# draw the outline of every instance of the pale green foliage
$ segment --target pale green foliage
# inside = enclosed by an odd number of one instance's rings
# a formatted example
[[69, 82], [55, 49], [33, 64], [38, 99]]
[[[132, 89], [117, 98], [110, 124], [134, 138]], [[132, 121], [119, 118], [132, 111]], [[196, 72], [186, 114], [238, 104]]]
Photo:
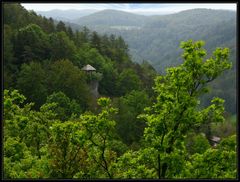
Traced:
[[84, 132], [79, 129], [81, 129], [80, 125], [81, 124], [77, 122], [67, 121], [63, 123], [59, 122], [55, 122], [50, 128], [50, 132], [51, 136], [49, 143], [47, 147], [49, 152], [48, 155], [50, 163], [50, 168], [51, 170], [49, 171], [51, 176], [57, 178], [72, 178], [75, 173], [79, 171], [82, 171], [82, 165], [84, 165], [84, 158], [85, 153], [83, 150], [83, 145], [86, 141]]
[[189, 161], [187, 162], [185, 168], [184, 166], [185, 172], [181, 174], [183, 175], [180, 177], [191, 178], [236, 178], [237, 171], [236, 164], [237, 161], [236, 156], [236, 134], [225, 139], [215, 148], [210, 148], [207, 150], [202, 154], [197, 153], [191, 156]]
[[29, 170], [34, 166], [37, 159], [34, 155], [33, 157], [25, 144], [26, 143], [21, 142], [19, 137], [14, 138], [10, 137], [5, 141], [4, 149], [5, 147], [4, 154], [4, 161], [5, 165], [4, 170], [4, 174], [6, 178], [27, 178], [31, 177], [31, 173]]
[[[217, 48], [213, 56], [205, 61], [203, 59], [206, 54], [201, 41], [195, 42], [189, 41], [181, 44], [184, 51], [183, 55], [184, 63], [177, 67], [169, 68], [165, 76], [158, 76], [155, 81], [156, 102], [150, 107], [145, 108], [145, 114], [140, 114], [145, 106], [149, 104], [147, 95], [142, 91], [133, 91], [120, 98], [119, 110], [113, 107], [110, 98], [101, 98], [97, 100], [98, 108], [95, 114], [89, 111], [82, 113], [78, 113], [80, 109], [73, 98], [77, 98], [85, 103], [87, 99], [87, 89], [79, 86], [86, 86], [85, 78], [78, 68], [66, 61], [60, 61], [53, 63], [50, 72], [52, 77], [47, 82], [57, 85], [58, 91], [64, 90], [64, 93], [58, 92], [48, 97], [47, 102], [41, 106], [39, 112], [32, 109], [33, 103], [25, 104], [26, 98], [16, 90], [4, 90], [4, 178], [79, 178], [83, 179], [100, 178], [132, 178], [137, 179], [142, 178], [146, 179], [161, 178], [235, 178], [237, 173], [236, 162], [236, 134], [222, 140], [215, 148], [210, 146], [204, 134], [192, 133], [198, 128], [208, 124], [224, 122], [224, 100], [216, 97], [211, 100], [211, 105], [205, 108], [200, 107], [199, 97], [207, 92], [207, 84], [216, 78], [225, 70], [231, 67], [228, 61], [228, 49]], [[139, 142], [138, 150], [134, 151], [128, 149], [119, 138], [115, 130], [117, 113], [122, 116], [118, 122], [129, 119], [139, 121], [145, 121], [146, 126], [144, 130], [143, 141]], [[130, 90], [134, 85], [127, 79], [134, 78], [139, 88], [137, 76], [130, 70], [121, 73], [118, 81], [122, 84], [127, 83], [123, 89]], [[71, 89], [62, 85], [64, 78], [66, 85], [72, 85]], [[74, 86], [77, 82], [83, 85]], [[134, 118], [139, 114], [139, 118]]]
[[56, 103], [56, 108], [55, 106], [54, 110], [57, 115], [57, 118], [63, 121], [64, 121], [68, 119], [72, 116], [72, 117], [76, 116], [75, 117], [79, 116], [79, 115], [82, 111], [80, 106], [73, 98], [72, 100], [68, 97], [62, 92], [61, 91], [59, 92], [55, 92], [47, 97], [46, 103]]
[[235, 151], [235, 153], [237, 149], [236, 142], [236, 138], [237, 140], [236, 136], [237, 137], [235, 133], [234, 135], [232, 135], [228, 137], [223, 139], [217, 147], [218, 149], [223, 150]]
[[30, 150], [29, 149], [25, 144], [25, 143], [20, 141], [20, 138], [15, 138], [9, 137], [5, 143], [4, 146], [5, 149], [4, 154], [4, 177], [7, 178], [45, 178], [49, 177], [48, 174], [47, 161], [45, 157], [44, 156], [40, 159], [37, 158], [37, 156], [32, 155]]
[[7, 90], [4, 90], [4, 159], [5, 163], [4, 170], [4, 176], [7, 178], [35, 178], [48, 177], [48, 173], [44, 165], [46, 165], [46, 160], [43, 156], [41, 159], [42, 154], [41, 149], [47, 142], [48, 136], [48, 126], [50, 126], [54, 115], [51, 111], [45, 109], [49, 107], [47, 104], [41, 107], [39, 112], [34, 111], [31, 109], [32, 103], [23, 105], [26, 98], [16, 90], [11, 91]]
[[88, 141], [86, 144], [87, 151], [89, 159], [88, 159], [92, 164], [90, 171], [91, 176], [95, 177], [99, 176], [101, 178], [105, 178], [107, 177], [112, 178], [113, 176], [111, 169], [111, 165], [115, 160], [117, 155], [115, 151], [111, 150], [112, 145], [114, 144], [115, 132], [115, 127], [116, 123], [112, 118], [114, 113], [118, 112], [116, 108], [111, 107], [110, 100], [109, 98], [100, 98], [97, 103], [101, 107], [101, 111], [99, 114], [95, 115], [91, 113], [86, 113], [80, 116], [80, 120], [81, 126], [85, 134]]
[[19, 112], [20, 110], [19, 106], [16, 104], [20, 104], [23, 103], [26, 99], [23, 95], [19, 94], [20, 93], [16, 90], [14, 90], [11, 92], [8, 90], [4, 90], [4, 117], [6, 121], [6, 119], [10, 119], [15, 116], [14, 115], [15, 112]]
[[155, 166], [153, 165], [155, 162], [154, 154], [156, 154], [156, 152], [153, 148], [149, 148], [147, 149], [142, 149], [138, 151], [134, 151], [130, 150], [126, 152], [121, 156], [116, 160], [118, 161], [114, 164], [115, 174], [116, 172], [115, 177], [117, 178], [132, 179], [130, 178], [145, 179], [156, 178], [157, 176], [156, 171], [154, 168]]
[[197, 134], [193, 133], [190, 133], [186, 138], [185, 142], [186, 144], [186, 148], [188, 149], [188, 153], [191, 154], [198, 153], [202, 154], [203, 153], [208, 149], [211, 147], [204, 133]]
[[224, 110], [223, 103], [225, 102], [219, 98], [212, 99], [210, 107], [200, 110], [199, 108], [200, 102], [198, 98], [207, 91], [206, 84], [214, 79], [221, 74], [224, 70], [229, 69], [231, 65], [228, 60], [228, 54], [229, 52], [227, 48], [222, 49], [217, 48], [213, 56], [205, 61], [202, 59], [206, 56], [206, 52], [202, 47], [205, 43], [201, 41], [193, 42], [191, 40], [186, 42], [182, 42], [180, 47], [184, 49], [183, 57], [184, 63], [177, 67], [168, 68], [165, 76], [158, 76], [155, 81], [155, 85], [154, 89], [157, 94], [157, 102], [150, 108], [146, 109], [147, 114], [142, 115], [141, 117], [145, 118], [147, 122], [147, 126], [145, 130], [144, 136], [149, 146], [153, 147], [159, 151], [159, 161], [158, 174], [159, 178], [172, 177], [165, 173], [171, 169], [171, 164], [168, 160], [164, 160], [166, 154], [170, 156], [178, 150], [184, 150], [183, 145], [177, 145], [183, 142], [184, 137], [188, 132], [190, 128], [197, 127], [206, 122], [220, 122], [224, 120], [223, 114]]

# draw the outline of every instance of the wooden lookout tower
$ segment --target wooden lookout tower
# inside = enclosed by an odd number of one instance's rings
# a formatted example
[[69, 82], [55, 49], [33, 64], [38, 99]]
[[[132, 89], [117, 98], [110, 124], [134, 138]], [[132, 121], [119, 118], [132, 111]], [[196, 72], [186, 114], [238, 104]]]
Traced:
[[98, 80], [94, 79], [91, 78], [94, 78], [94, 74], [96, 73], [96, 69], [92, 66], [90, 64], [86, 64], [88, 65], [85, 65], [82, 69], [88, 76], [90, 78], [90, 82], [89, 80], [88, 84], [90, 88], [91, 92], [95, 98], [98, 98], [99, 97], [98, 88], [99, 83]]
[[92, 66], [89, 64], [85, 65], [82, 69], [84, 71], [91, 74], [92, 72], [96, 72], [96, 69]]

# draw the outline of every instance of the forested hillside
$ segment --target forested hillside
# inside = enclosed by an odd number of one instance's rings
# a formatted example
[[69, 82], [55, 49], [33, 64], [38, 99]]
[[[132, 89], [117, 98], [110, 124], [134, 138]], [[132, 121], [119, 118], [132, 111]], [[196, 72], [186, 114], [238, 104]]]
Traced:
[[[116, 179], [139, 178], [153, 179], [178, 178], [236, 178], [237, 173], [236, 162], [236, 118], [229, 112], [224, 110], [224, 100], [217, 97], [215, 93], [208, 91], [208, 84], [213, 83], [234, 66], [229, 59], [229, 48], [215, 48], [210, 52], [204, 51], [204, 41], [188, 40], [184, 42], [175, 42], [182, 50], [182, 63], [175, 67], [169, 67], [164, 75], [157, 73], [151, 64], [146, 61], [139, 63], [133, 62], [128, 45], [120, 35], [110, 34], [103, 34], [85, 27], [81, 30], [75, 31], [63, 22], [37, 15], [34, 11], [28, 11], [17, 3], [3, 3], [3, 64], [4, 68], [3, 129], [3, 158], [4, 178], [24, 178], [105, 179]], [[96, 68], [95, 72], [89, 73], [81, 69], [88, 64]], [[99, 83], [98, 96], [92, 94], [92, 83]], [[209, 103], [201, 104], [200, 99], [205, 95], [209, 96]], [[133, 23], [132, 14], [129, 18], [129, 25]], [[214, 142], [213, 137], [219, 137], [220, 141]]]
[[[117, 35], [121, 35], [127, 42], [130, 48], [130, 52], [133, 57], [134, 61], [139, 62], [143, 60], [148, 60], [159, 71], [164, 71], [166, 67], [180, 64], [180, 58], [179, 60], [180, 50], [177, 45], [181, 41], [185, 41], [191, 38], [198, 40], [200, 39], [206, 41], [206, 46], [207, 50], [212, 51], [217, 46], [230, 46], [235, 47], [236, 43], [236, 13], [232, 11], [201, 9], [193, 9], [170, 15], [164, 15], [146, 16], [113, 10], [106, 10], [94, 13], [90, 15], [82, 17], [73, 21], [73, 22], [83, 26], [87, 26], [101, 33], [113, 33]], [[176, 50], [173, 55], [172, 50]]]
[[99, 26], [142, 26], [145, 22], [147, 18], [146, 16], [142, 15], [138, 15], [121, 11], [113, 10], [102, 10], [104, 11], [97, 12], [87, 16], [74, 20], [73, 22], [77, 23], [81, 25], [90, 26], [88, 27]]
[[80, 18], [81, 17], [89, 15], [96, 12], [97, 10], [90, 9], [82, 10], [81, 11], [73, 9], [67, 10], [63, 10], [53, 9], [55, 10], [47, 11], [37, 11], [36, 13], [46, 17], [49, 18], [51, 17], [57, 20], [72, 21], [76, 19], [76, 17]]
[[[217, 96], [223, 97], [226, 101], [225, 106], [227, 111], [236, 114], [236, 107], [232, 103], [236, 102], [236, 18], [236, 13], [232, 11], [201, 9], [193, 9], [170, 15], [162, 15], [148, 16], [138, 15], [121, 11], [109, 10], [101, 11], [71, 21], [83, 26], [85, 25], [100, 33], [114, 34], [122, 36], [129, 46], [129, 52], [133, 61], [141, 63], [145, 59], [160, 73], [164, 74], [167, 67], [182, 64], [181, 55], [181, 50], [177, 47], [181, 41], [185, 41], [189, 39], [202, 40], [206, 42], [205, 50], [213, 51], [215, 47], [231, 47], [230, 58], [233, 64], [232, 69], [225, 73], [217, 80], [212, 83], [213, 92], [217, 93]], [[210, 97], [202, 98], [202, 103], [206, 106]]]

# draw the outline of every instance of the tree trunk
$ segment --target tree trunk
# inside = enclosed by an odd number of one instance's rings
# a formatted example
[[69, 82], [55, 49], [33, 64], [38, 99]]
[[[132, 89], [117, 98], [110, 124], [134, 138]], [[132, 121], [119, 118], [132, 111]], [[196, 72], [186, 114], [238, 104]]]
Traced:
[[158, 176], [160, 180], [161, 178], [161, 172], [160, 159], [160, 154], [158, 154]]
[[167, 167], [167, 163], [163, 163], [162, 170], [162, 172], [161, 177], [164, 178], [165, 178], [166, 173], [168, 165]]

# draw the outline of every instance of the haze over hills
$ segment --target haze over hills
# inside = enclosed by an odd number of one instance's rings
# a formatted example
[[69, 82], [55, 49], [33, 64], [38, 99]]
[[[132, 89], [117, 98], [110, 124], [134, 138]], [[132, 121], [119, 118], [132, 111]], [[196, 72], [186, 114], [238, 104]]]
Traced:
[[78, 23], [81, 25], [91, 26], [93, 25], [100, 26], [98, 25], [109, 26], [119, 25], [126, 26], [139, 26], [143, 25], [148, 18], [147, 16], [134, 14], [135, 13], [129, 13], [124, 11], [114, 10], [104, 10], [97, 12], [87, 16], [82, 17], [73, 21], [74, 23]]
[[[232, 69], [224, 74], [212, 84], [213, 89], [212, 94], [209, 94], [209, 98], [204, 98], [207, 106], [207, 100], [211, 99], [213, 93], [216, 95], [225, 99], [227, 104], [229, 105], [236, 100], [236, 72], [236, 12], [224, 10], [198, 9], [192, 9], [173, 14], [165, 15], [145, 16], [111, 10], [99, 12], [79, 18], [75, 23], [80, 25], [89, 27], [90, 29], [102, 34], [108, 34], [121, 35], [128, 44], [129, 46], [130, 53], [134, 61], [139, 62], [146, 60], [151, 63], [156, 70], [161, 73], [165, 73], [165, 69], [169, 67], [178, 65], [182, 63], [181, 55], [182, 51], [179, 47], [181, 41], [186, 41], [190, 39], [197, 40], [201, 40], [205, 41], [205, 47], [208, 52], [208, 58], [217, 47], [226, 47], [230, 48], [230, 58], [233, 64]], [[234, 112], [236, 108], [232, 105], [231, 111]], [[226, 90], [224, 90], [224, 85], [226, 85]]]
[[36, 11], [38, 12], [36, 13], [49, 18], [52, 17], [53, 19], [67, 21], [71, 21], [77, 18], [78, 18], [89, 15], [98, 11], [98, 10], [91, 9], [79, 10], [73, 9], [65, 10], [53, 9], [55, 10], [45, 11]]
[[131, 55], [136, 62], [140, 62], [144, 59], [149, 61], [157, 70], [162, 72], [167, 66], [179, 64], [176, 60], [180, 61], [178, 58], [180, 53], [179, 44], [182, 41], [189, 39], [199, 40], [200, 39], [205, 40], [207, 49], [212, 50], [211, 48], [218, 46], [222, 46], [235, 47], [236, 33], [236, 16], [234, 11], [219, 10], [201, 9], [193, 9], [170, 15], [160, 15], [150, 16], [138, 15], [121, 11], [111, 10], [104, 10], [75, 20], [73, 22], [82, 26], [86, 26], [103, 34], [113, 34], [120, 35], [125, 39], [129, 46]]
[[236, 33], [236, 13], [233, 11], [223, 10], [197, 9], [187, 10], [177, 13], [166, 15], [158, 15], [148, 16], [131, 13], [123, 11], [109, 9], [100, 11], [91, 9], [84, 10], [60, 10], [42, 11], [36, 12], [42, 15], [64, 21], [68, 25], [72, 26], [73, 30], [81, 29], [81, 27], [85, 26], [102, 34], [110, 34], [121, 35], [128, 44], [133, 60], [137, 62], [142, 62], [143, 60], [147, 60], [159, 71], [163, 73], [166, 67], [179, 64], [180, 59], [179, 57], [181, 50], [178, 48], [181, 41], [189, 39], [199, 40], [200, 39], [206, 41], [206, 48], [209, 50], [217, 46], [222, 46], [235, 47]]

